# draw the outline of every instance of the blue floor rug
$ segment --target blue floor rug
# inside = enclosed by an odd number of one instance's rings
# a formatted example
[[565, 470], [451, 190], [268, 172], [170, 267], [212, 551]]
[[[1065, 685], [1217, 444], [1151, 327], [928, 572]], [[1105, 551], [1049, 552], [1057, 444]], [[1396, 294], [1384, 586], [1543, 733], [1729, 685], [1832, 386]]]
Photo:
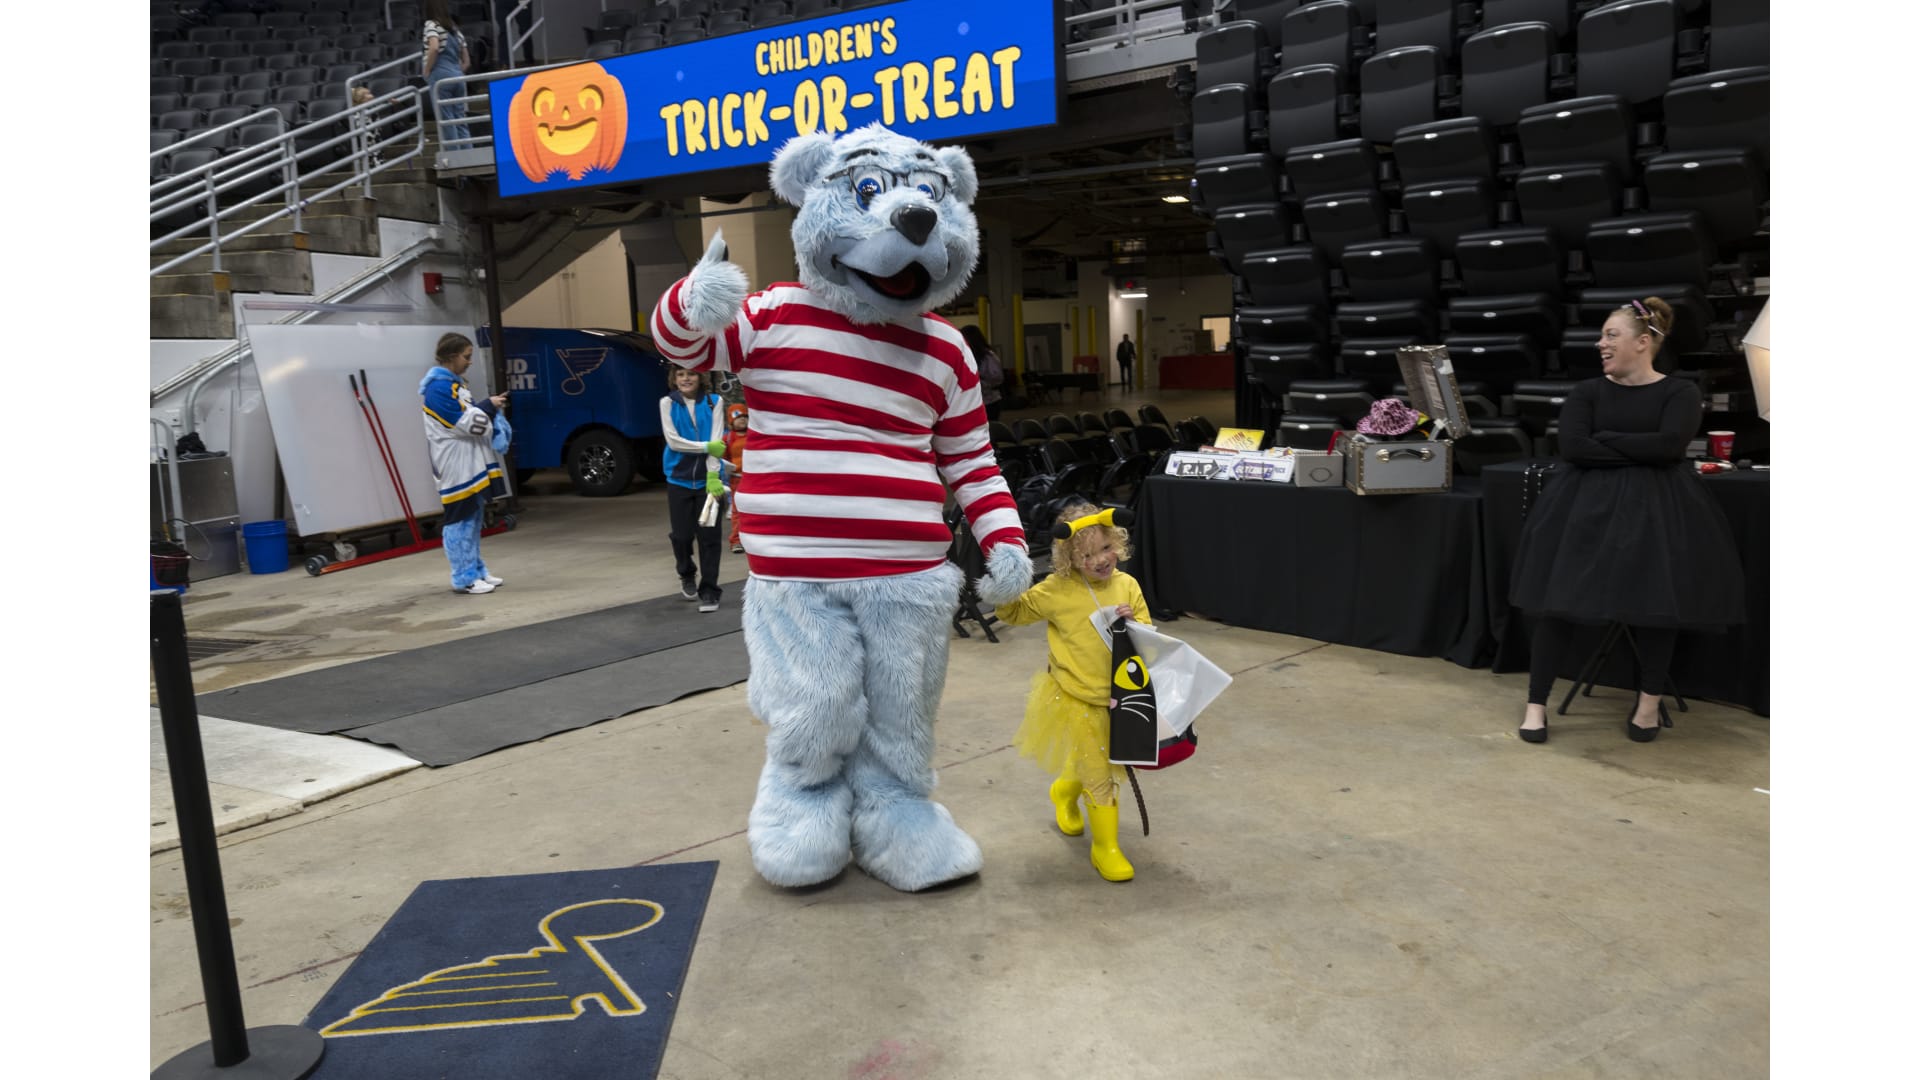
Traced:
[[658, 1069], [718, 864], [709, 861], [604, 870], [422, 882], [303, 1022], [326, 1037], [326, 1052], [315, 1080], [485, 1080], [651, 1078]]

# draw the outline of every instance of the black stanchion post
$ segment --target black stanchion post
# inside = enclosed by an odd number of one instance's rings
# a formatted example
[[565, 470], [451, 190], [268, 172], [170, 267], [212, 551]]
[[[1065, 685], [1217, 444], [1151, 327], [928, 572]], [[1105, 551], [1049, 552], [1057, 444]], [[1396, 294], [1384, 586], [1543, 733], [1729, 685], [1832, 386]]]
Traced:
[[299, 1080], [315, 1070], [325, 1049], [319, 1034], [291, 1024], [246, 1030], [225, 900], [204, 757], [201, 744], [180, 596], [168, 590], [151, 594], [151, 659], [175, 808], [211, 1039], [170, 1059], [152, 1074], [158, 1080], [195, 1077], [243, 1077], [264, 1080]]

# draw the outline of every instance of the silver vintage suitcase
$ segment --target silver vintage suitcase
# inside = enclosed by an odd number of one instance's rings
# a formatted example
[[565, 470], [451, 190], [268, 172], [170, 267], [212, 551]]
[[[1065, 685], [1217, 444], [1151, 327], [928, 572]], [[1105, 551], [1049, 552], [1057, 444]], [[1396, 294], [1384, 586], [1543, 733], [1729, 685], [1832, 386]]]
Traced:
[[1409, 346], [1399, 349], [1397, 358], [1412, 407], [1435, 420], [1432, 438], [1425, 440], [1399, 440], [1373, 437], [1356, 431], [1339, 433], [1335, 450], [1346, 458], [1345, 485], [1356, 494], [1369, 495], [1445, 492], [1450, 490], [1453, 471], [1452, 439], [1472, 430], [1445, 346]]

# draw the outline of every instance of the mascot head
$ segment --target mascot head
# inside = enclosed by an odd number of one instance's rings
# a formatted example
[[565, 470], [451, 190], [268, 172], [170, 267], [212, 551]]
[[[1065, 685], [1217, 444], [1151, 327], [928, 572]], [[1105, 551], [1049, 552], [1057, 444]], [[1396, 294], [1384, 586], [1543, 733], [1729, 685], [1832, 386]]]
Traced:
[[775, 194], [799, 209], [791, 232], [801, 281], [832, 308], [858, 324], [906, 320], [942, 306], [959, 294], [976, 266], [978, 252], [977, 224], [970, 207], [979, 187], [974, 167], [965, 151], [952, 147], [936, 148], [874, 124], [837, 138], [819, 133], [796, 137], [778, 151], [770, 169]]

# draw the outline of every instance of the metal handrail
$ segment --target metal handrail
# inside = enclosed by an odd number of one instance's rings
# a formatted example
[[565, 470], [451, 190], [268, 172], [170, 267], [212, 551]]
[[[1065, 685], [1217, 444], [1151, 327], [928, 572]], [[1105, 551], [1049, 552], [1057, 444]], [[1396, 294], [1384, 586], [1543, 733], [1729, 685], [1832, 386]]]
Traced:
[[[1186, 34], [1184, 17], [1163, 27], [1155, 28], [1143, 33], [1140, 29], [1141, 17], [1159, 11], [1182, 8], [1182, 0], [1116, 0], [1111, 6], [1065, 17], [1063, 21], [1068, 27], [1108, 19], [1118, 20], [1121, 30], [1066, 44], [1068, 54], [1082, 53], [1118, 45], [1131, 46], [1141, 41]], [[1217, 25], [1222, 4], [1216, 0], [1210, 13], [1199, 18], [1207, 26]]]
[[[204, 200], [206, 214], [150, 241], [150, 252], [168, 242], [205, 231], [209, 241], [149, 269], [152, 277], [211, 252], [214, 272], [222, 271], [222, 244], [290, 217], [298, 228], [302, 211], [313, 203], [359, 183], [370, 194], [373, 176], [423, 154], [425, 133], [419, 91], [408, 86], [311, 123], [287, 131], [283, 114], [271, 108], [203, 133], [207, 138], [271, 114], [282, 131], [270, 140], [237, 149], [218, 159], [150, 184], [150, 221], [157, 223]], [[286, 205], [255, 220], [227, 228], [239, 213], [278, 197]], [[345, 120], [346, 132], [302, 146], [322, 129]], [[412, 141], [412, 148], [375, 162], [376, 152]], [[155, 158], [192, 145], [201, 135], [152, 153]], [[277, 171], [281, 181], [253, 191], [253, 183]], [[348, 156], [334, 161], [329, 151], [349, 142], [354, 147]], [[403, 123], [399, 132], [377, 139], [379, 127]], [[325, 158], [318, 168], [307, 169], [304, 164], [323, 154]], [[326, 185], [332, 175], [345, 173], [345, 179]]]

